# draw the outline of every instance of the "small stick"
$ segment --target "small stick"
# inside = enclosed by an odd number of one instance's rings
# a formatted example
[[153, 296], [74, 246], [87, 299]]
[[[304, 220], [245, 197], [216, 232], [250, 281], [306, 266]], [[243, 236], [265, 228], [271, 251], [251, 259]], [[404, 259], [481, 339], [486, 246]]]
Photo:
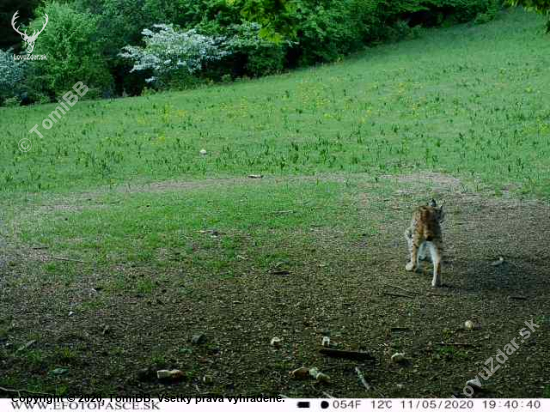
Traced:
[[476, 344], [466, 343], [451, 343], [439, 342], [441, 343], [436, 343], [436, 345], [443, 346], [449, 346], [466, 347], [477, 347], [477, 345]]
[[81, 260], [72, 259], [68, 258], [58, 257], [52, 256], [52, 259], [64, 261], [68, 261], [82, 263], [87, 263]]
[[295, 211], [293, 210], [283, 210], [279, 211], [274, 211], [270, 213], [272, 214], [288, 214], [295, 213]]
[[393, 293], [384, 291], [383, 293], [386, 295], [390, 296], [399, 297], [404, 297], [412, 299], [414, 298], [413, 296], [405, 295], [406, 294]]
[[360, 360], [373, 360], [374, 356], [367, 352], [350, 351], [333, 349], [329, 348], [319, 348], [319, 353], [327, 356], [334, 357], [351, 359]]
[[45, 246], [34, 246], [36, 247], [31, 247], [31, 249], [36, 250], [40, 250], [49, 249], [49, 247]]
[[415, 294], [414, 292], [410, 291], [399, 286], [387, 284], [388, 283], [383, 283], [385, 286], [393, 288], [396, 288], [413, 295]]
[[527, 300], [527, 297], [523, 296], [515, 295], [517, 296], [509, 296], [509, 299], [518, 300]]
[[391, 330], [393, 332], [406, 332], [411, 331], [411, 329], [407, 327], [392, 327]]
[[371, 389], [371, 387], [365, 379], [364, 376], [361, 371], [358, 367], [355, 367], [355, 370], [358, 376], [360, 381], [367, 391]]
[[448, 294], [441, 294], [433, 293], [429, 293], [425, 296], [432, 297], [444, 297], [442, 298], [452, 297], [452, 295]]

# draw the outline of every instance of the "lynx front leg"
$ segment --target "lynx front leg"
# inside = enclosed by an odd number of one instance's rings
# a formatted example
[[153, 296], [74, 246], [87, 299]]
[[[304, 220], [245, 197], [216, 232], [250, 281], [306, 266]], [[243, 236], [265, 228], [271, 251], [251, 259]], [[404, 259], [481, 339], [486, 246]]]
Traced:
[[418, 248], [411, 239], [409, 246], [410, 250], [410, 261], [406, 266], [406, 270], [409, 271], [414, 271], [417, 269], [418, 253]]

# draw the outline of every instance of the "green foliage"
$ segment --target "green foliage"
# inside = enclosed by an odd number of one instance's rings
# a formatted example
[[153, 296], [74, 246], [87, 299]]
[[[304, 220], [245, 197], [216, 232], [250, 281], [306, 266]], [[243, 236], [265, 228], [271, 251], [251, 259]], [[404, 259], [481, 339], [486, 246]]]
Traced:
[[225, 32], [229, 40], [227, 43], [227, 48], [231, 55], [234, 67], [240, 63], [240, 67], [236, 68], [243, 73], [242, 74], [254, 77], [277, 73], [284, 69], [287, 44], [262, 36], [261, 27], [258, 23], [243, 22], [242, 24], [232, 25]]
[[[34, 90], [40, 90], [54, 98], [58, 98], [71, 89], [74, 84], [80, 81], [87, 85], [90, 90], [88, 97], [100, 96], [109, 90], [112, 80], [102, 55], [102, 43], [96, 32], [97, 17], [87, 13], [78, 12], [70, 5], [53, 1], [47, 3], [38, 11], [39, 15], [48, 14], [49, 18], [49, 23], [46, 30], [40, 35], [34, 50], [34, 55], [46, 55], [48, 59], [33, 62], [33, 74], [29, 78], [31, 86]], [[38, 17], [31, 25], [30, 29], [42, 24], [42, 17]]]
[[158, 0], [74, 0], [58, 3], [51, 1], [37, 11], [39, 17], [49, 9], [50, 21], [47, 29], [38, 40], [35, 53], [52, 54], [48, 61], [34, 64], [27, 89], [32, 93], [55, 97], [77, 79], [89, 83], [96, 95], [105, 94], [114, 82], [116, 94], [141, 94], [151, 73], [132, 71], [133, 65], [119, 54], [124, 46], [142, 47], [142, 32], [159, 24], [171, 25], [183, 31], [195, 30], [200, 34], [211, 36], [225, 36], [233, 40], [227, 44], [231, 55], [218, 62], [211, 62], [192, 76], [182, 73], [167, 81], [165, 86], [174, 85], [179, 88], [211, 81], [245, 76], [256, 77], [280, 72], [285, 69], [335, 61], [370, 44], [386, 41], [395, 41], [419, 33], [419, 27], [449, 25], [473, 20], [477, 23], [484, 23], [493, 19], [499, 9], [501, 0]]
[[507, 3], [514, 6], [522, 6], [528, 9], [537, 11], [539, 13], [545, 15], [549, 17], [547, 24], [547, 32], [550, 32], [550, 0], [507, 0]]
[[19, 99], [14, 100], [14, 96], [20, 92], [22, 87], [21, 82], [24, 77], [26, 67], [26, 63], [23, 61], [15, 61], [13, 58], [13, 49], [9, 49], [5, 51], [0, 50], [0, 66], [3, 70], [0, 70], [0, 104], [11, 105], [15, 102], [19, 103]]
[[243, 18], [247, 21], [257, 23], [261, 25], [261, 29], [260, 34], [264, 37], [276, 42], [295, 37], [297, 28], [294, 23], [296, 18], [297, 0], [227, 0], [227, 4], [239, 11]]

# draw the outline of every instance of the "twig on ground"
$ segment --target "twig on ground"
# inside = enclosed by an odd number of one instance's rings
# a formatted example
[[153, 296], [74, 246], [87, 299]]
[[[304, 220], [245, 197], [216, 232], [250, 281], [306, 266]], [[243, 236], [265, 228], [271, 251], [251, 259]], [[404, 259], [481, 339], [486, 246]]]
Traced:
[[396, 288], [408, 293], [414, 295], [415, 293], [399, 286], [387, 284], [388, 283], [384, 283], [382, 284], [388, 287], [395, 288]]
[[318, 350], [321, 354], [332, 357], [351, 359], [358, 360], [373, 360], [374, 356], [370, 353], [366, 352], [351, 351], [341, 350], [326, 348], [322, 348]]
[[67, 261], [82, 263], [87, 263], [81, 260], [74, 259], [61, 257], [52, 256], [52, 259], [56, 260]]
[[527, 300], [527, 297], [523, 296], [515, 295], [513, 296], [509, 296], [509, 299], [518, 300]]
[[413, 296], [406, 295], [404, 294], [388, 292], [384, 291], [383, 294], [390, 296], [399, 297], [404, 297], [412, 299], [415, 297]]
[[432, 297], [450, 297], [453, 295], [447, 294], [441, 294], [433, 293], [429, 293], [425, 296]]
[[406, 327], [392, 327], [391, 330], [391, 332], [410, 332], [411, 330], [410, 328]]
[[445, 342], [438, 342], [440, 343], [436, 343], [436, 345], [441, 346], [447, 346], [466, 347], [477, 347], [478, 345], [471, 343], [463, 343]]
[[367, 391], [371, 390], [371, 386], [369, 385], [361, 371], [358, 367], [355, 367], [355, 370], [361, 383], [365, 388]]

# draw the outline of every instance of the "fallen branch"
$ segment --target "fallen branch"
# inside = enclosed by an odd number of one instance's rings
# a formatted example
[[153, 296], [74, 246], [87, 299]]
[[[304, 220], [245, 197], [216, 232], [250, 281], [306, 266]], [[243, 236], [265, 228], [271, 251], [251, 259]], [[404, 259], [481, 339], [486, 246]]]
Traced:
[[375, 359], [373, 355], [367, 352], [350, 351], [333, 349], [329, 348], [321, 348], [318, 353], [331, 357], [344, 358], [348, 359], [361, 360], [373, 360]]

